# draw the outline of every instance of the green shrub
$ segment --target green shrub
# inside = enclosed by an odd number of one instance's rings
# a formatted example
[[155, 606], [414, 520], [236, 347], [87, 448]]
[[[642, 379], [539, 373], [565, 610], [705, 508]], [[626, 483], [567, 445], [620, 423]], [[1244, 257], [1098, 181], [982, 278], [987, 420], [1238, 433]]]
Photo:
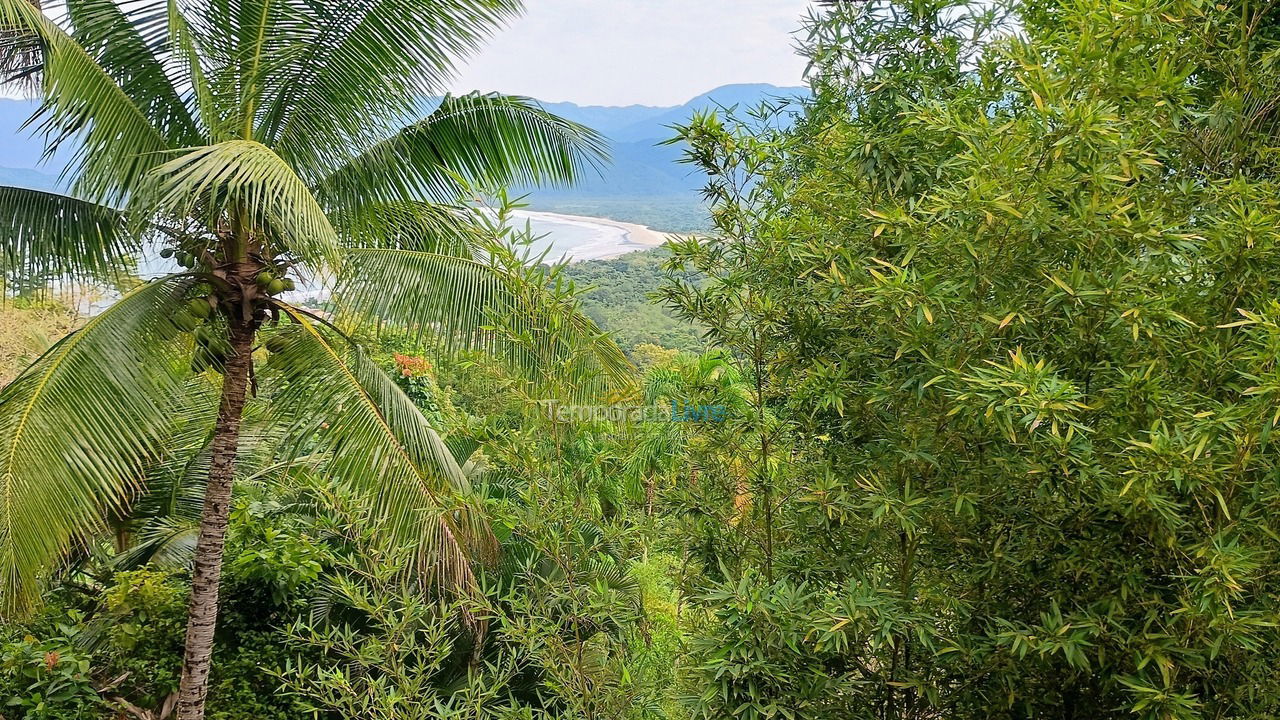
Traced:
[[187, 587], [169, 573], [148, 569], [116, 573], [113, 584], [105, 591], [102, 602], [107, 643], [99, 652], [103, 669], [102, 675], [108, 679], [124, 678], [112, 692], [143, 709], [158, 708], [178, 687], [185, 630]]
[[92, 683], [90, 658], [73, 648], [72, 638], [66, 637], [52, 637], [41, 641], [28, 635], [0, 646], [0, 702], [4, 703], [0, 715], [10, 720], [87, 720], [104, 717], [107, 707]]

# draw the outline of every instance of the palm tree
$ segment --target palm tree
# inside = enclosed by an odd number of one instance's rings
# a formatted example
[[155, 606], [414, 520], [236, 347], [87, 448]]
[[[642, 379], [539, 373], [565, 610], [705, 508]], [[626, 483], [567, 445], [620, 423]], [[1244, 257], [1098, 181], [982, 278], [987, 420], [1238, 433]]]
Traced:
[[[509, 339], [572, 338], [594, 351], [593, 383], [624, 375], [628, 363], [580, 316], [551, 322], [508, 269], [482, 250], [453, 205], [477, 186], [571, 181], [603, 156], [600, 137], [521, 98], [491, 95], [447, 96], [428, 113], [421, 98], [443, 88], [457, 61], [521, 8], [519, 0], [70, 0], [56, 12], [24, 0], [0, 0], [0, 65], [8, 82], [37, 86], [41, 103], [31, 122], [51, 149], [74, 144], [69, 195], [0, 187], [5, 272], [75, 280], [115, 275], [149, 244], [159, 243], [187, 269], [143, 284], [46, 353], [0, 394], [0, 589], [8, 612], [22, 611], [38, 599], [40, 576], [85, 537], [128, 510], [158, 454], [168, 416], [192, 373], [220, 374], [216, 418], [207, 453], [208, 477], [196, 545], [179, 710], [181, 720], [203, 718], [228, 509], [246, 399], [258, 384], [254, 353], [261, 335], [272, 357], [272, 398], [282, 439], [326, 458], [323, 470], [332, 481], [367, 487], [391, 529], [415, 533], [435, 554], [438, 577], [461, 577], [474, 554], [467, 543], [481, 536], [462, 510], [428, 513], [464, 477], [433, 428], [351, 340], [327, 320], [284, 301], [296, 278], [330, 280], [342, 317], [366, 317], [441, 339], [446, 346], [484, 346], [514, 360], [546, 358]], [[519, 333], [495, 333], [486, 319], [525, 311], [530, 323]]]

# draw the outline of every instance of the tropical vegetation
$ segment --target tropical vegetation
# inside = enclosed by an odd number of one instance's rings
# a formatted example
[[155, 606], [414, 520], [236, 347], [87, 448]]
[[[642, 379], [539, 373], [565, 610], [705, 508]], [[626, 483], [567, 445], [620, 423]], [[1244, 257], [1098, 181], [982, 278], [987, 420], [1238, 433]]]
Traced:
[[[55, 315], [66, 288], [93, 285], [121, 296], [41, 355], [0, 393], [0, 565], [4, 570], [0, 687], [5, 717], [493, 719], [1250, 719], [1280, 715], [1280, 577], [1275, 573], [1280, 487], [1274, 446], [1280, 348], [1280, 177], [1280, 7], [1192, 0], [920, 0], [822, 4], [803, 23], [812, 97], [702, 113], [674, 130], [687, 163], [705, 176], [709, 232], [615, 264], [546, 265], [511, 221], [505, 184], [570, 181], [601, 156], [596, 135], [516, 98], [467, 95], [425, 108], [417, 97], [515, 5], [495, 2], [246, 5], [87, 1], [56, 20], [20, 0], [1, 0], [6, 66], [42, 92], [47, 138], [84, 137], [74, 197], [6, 191], [6, 276], [15, 311]], [[615, 339], [599, 330], [646, 308], [664, 333]], [[149, 247], [172, 254], [185, 269], [139, 281]], [[380, 20], [419, 12], [421, 26]]]
[[[78, 142], [71, 196], [17, 188], [0, 188], [6, 235], [6, 270], [24, 278], [87, 279], [119, 274], [150, 240], [186, 269], [139, 285], [54, 347], [6, 387], [0, 402], [5, 436], [0, 571], [8, 611], [28, 610], [40, 595], [38, 575], [91, 535], [119, 527], [150, 487], [145, 468], [161, 460], [167, 435], [182, 412], [217, 411], [207, 435], [202, 513], [191, 563], [191, 590], [177, 711], [182, 720], [203, 718], [217, 613], [225, 540], [248, 395], [271, 394], [270, 425], [279, 454], [307, 456], [331, 482], [362, 486], [390, 534], [417, 540], [421, 582], [460, 591], [470, 585], [472, 559], [486, 555], [489, 528], [462, 507], [442, 511], [437, 497], [465, 479], [437, 433], [338, 326], [281, 298], [300, 279], [333, 278], [335, 299], [345, 315], [365, 315], [437, 335], [442, 342], [516, 354], [534, 370], [569, 345], [590, 351], [562, 370], [584, 389], [616, 379], [627, 363], [580, 315], [565, 316], [560, 329], [524, 346], [482, 327], [489, 314], [522, 310], [519, 333], [540, 333], [559, 310], [522, 290], [454, 208], [474, 185], [570, 180], [602, 155], [598, 137], [519, 98], [484, 95], [447, 97], [421, 119], [420, 92], [443, 84], [456, 61], [519, 8], [518, 2], [365, 2], [340, 7], [255, 1], [190, 5], [72, 1], [60, 22], [25, 0], [7, 0], [0, 11], [9, 81], [34, 83], [43, 101], [34, 119], [51, 149], [71, 137]], [[254, 351], [262, 337], [275, 363], [277, 389], [255, 371]], [[220, 375], [215, 392], [191, 379]]]
[[678, 318], [672, 310], [654, 302], [652, 298], [669, 276], [663, 265], [670, 254], [664, 249], [658, 248], [628, 253], [615, 259], [578, 262], [565, 267], [564, 274], [582, 290], [582, 310], [601, 328], [609, 332], [619, 346], [631, 356], [640, 345], [652, 345], [696, 354], [708, 348], [697, 325]]

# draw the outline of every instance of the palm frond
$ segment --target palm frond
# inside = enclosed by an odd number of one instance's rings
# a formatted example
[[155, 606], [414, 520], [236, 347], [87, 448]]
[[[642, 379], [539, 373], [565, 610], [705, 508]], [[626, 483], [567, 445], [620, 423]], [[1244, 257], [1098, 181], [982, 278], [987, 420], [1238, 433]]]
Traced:
[[395, 248], [439, 253], [467, 258], [473, 258], [480, 238], [470, 210], [453, 206], [422, 202], [401, 202], [397, 203], [369, 204], [337, 218], [337, 224], [345, 247], [355, 248]]
[[120, 269], [122, 259], [140, 249], [141, 245], [136, 238], [128, 233], [121, 213], [105, 206], [60, 194], [14, 187], [0, 187], [0, 240], [3, 244], [4, 270], [18, 272], [25, 277], [53, 278], [62, 276], [83, 277], [106, 277]]
[[490, 562], [496, 553], [496, 543], [482, 514], [473, 506], [469, 483], [437, 433], [415, 405], [356, 345], [342, 338], [334, 340], [297, 310], [284, 308], [294, 323], [274, 339], [273, 364], [281, 382], [269, 400], [283, 421], [289, 423], [281, 453], [288, 456], [304, 452], [326, 458], [316, 469], [332, 482], [346, 485], [374, 501], [377, 515], [401, 539], [419, 549], [421, 575], [436, 585], [457, 590], [474, 587], [473, 563]]
[[131, 570], [149, 565], [168, 570], [189, 570], [193, 561], [199, 530], [198, 520], [175, 516], [164, 516], [149, 520], [138, 532], [135, 543], [113, 559], [113, 567], [122, 570]]
[[120, 513], [141, 480], [145, 463], [157, 453], [173, 398], [186, 365], [179, 351], [184, 344], [169, 320], [192, 281], [185, 278], [169, 278], [141, 286], [73, 334], [59, 342], [0, 393], [0, 523], [0, 592], [6, 613], [28, 609], [38, 597], [38, 579], [78, 540], [101, 526], [105, 512]]
[[180, 3], [181, 15], [170, 27], [186, 45], [199, 50], [199, 74], [210, 91], [200, 109], [200, 115], [208, 119], [209, 139], [216, 142], [232, 138], [250, 139], [254, 137], [255, 119], [261, 111], [264, 89], [272, 77], [287, 70], [307, 49], [295, 39], [298, 23], [296, 18], [306, 13], [305, 3], [281, 2], [274, 0], [212, 0], [199, 3]]
[[604, 139], [594, 131], [551, 114], [531, 100], [519, 97], [475, 93], [462, 96], [447, 96], [428, 118], [405, 128], [325, 177], [316, 188], [325, 205], [347, 208], [370, 202], [396, 202], [426, 200], [448, 204], [469, 196], [470, 188], [514, 185], [529, 186], [575, 182], [586, 170], [597, 168], [607, 154]]
[[[675, 423], [649, 423], [641, 433], [632, 451], [626, 458], [626, 475], [630, 483], [638, 483], [646, 476], [661, 473], [670, 469], [673, 464], [680, 461], [682, 445], [684, 441], [682, 429]], [[634, 494], [639, 494], [643, 489], [634, 484], [627, 489]]]
[[341, 3], [291, 4], [287, 22], [288, 44], [301, 49], [287, 65], [265, 79], [257, 137], [276, 149], [306, 175], [334, 168], [350, 157], [349, 147], [365, 147], [400, 127], [406, 119], [419, 117], [415, 111], [424, 94], [444, 90], [454, 73], [454, 62], [470, 53], [497, 28], [521, 10], [520, 0], [352, 0]]
[[0, 34], [36, 39], [43, 48], [42, 104], [35, 117], [50, 149], [73, 137], [79, 144], [68, 172], [76, 176], [76, 193], [91, 200], [109, 203], [122, 199], [138, 178], [160, 160], [159, 153], [168, 147], [167, 141], [142, 110], [85, 48], [27, 0], [0, 0]]
[[198, 38], [176, 0], [168, 0], [167, 5], [169, 38], [168, 47], [172, 55], [170, 61], [178, 76], [185, 79], [190, 88], [185, 98], [189, 115], [203, 131], [207, 142], [220, 142], [232, 138], [228, 128], [228, 119], [219, 112], [219, 106], [204, 67]]
[[422, 338], [430, 334], [440, 339], [446, 351], [453, 351], [464, 347], [485, 348], [492, 339], [484, 328], [488, 309], [496, 304], [514, 302], [503, 293], [499, 276], [483, 262], [450, 254], [392, 249], [352, 249], [348, 251], [334, 293], [334, 299], [343, 311], [361, 319], [377, 319]]
[[201, 135], [177, 86], [190, 84], [184, 68], [167, 68], [164, 60], [174, 55], [170, 25], [174, 12], [164, 0], [69, 0], [66, 4], [72, 37], [84, 47], [151, 121], [154, 127], [162, 130], [169, 141], [180, 146], [201, 143]]
[[217, 415], [219, 388], [204, 375], [195, 375], [188, 379], [171, 401], [167, 427], [156, 453], [146, 464], [139, 495], [130, 505], [127, 527], [134, 538], [134, 544], [114, 559], [113, 564], [118, 569], [133, 569], [149, 563], [172, 569], [190, 569], [211, 463], [210, 445]]
[[205, 214], [210, 227], [214, 227], [233, 209], [243, 210], [254, 221], [274, 231], [269, 241], [279, 245], [271, 249], [287, 251], [313, 268], [333, 266], [338, 256], [338, 237], [328, 218], [299, 176], [274, 152], [260, 143], [244, 140], [230, 140], [218, 144], [196, 148], [153, 169], [146, 177], [130, 203], [130, 212], [142, 220], [157, 214], [183, 216]]
[[467, 349], [488, 351], [519, 370], [536, 386], [554, 374], [561, 386], [571, 386], [576, 397], [598, 396], [614, 387], [630, 387], [634, 369], [616, 344], [575, 307], [563, 304], [543, 290], [541, 270], [534, 268], [513, 269], [499, 264], [438, 253], [393, 249], [349, 249], [333, 298], [349, 316], [366, 320], [377, 319], [383, 326], [409, 332], [420, 341], [435, 343], [444, 353]]
[[[38, 89], [40, 73], [43, 63], [43, 46], [38, 35], [13, 29], [0, 29], [0, 84], [28, 91]], [[37, 10], [41, 10], [42, 3], [38, 0], [28, 0]]]

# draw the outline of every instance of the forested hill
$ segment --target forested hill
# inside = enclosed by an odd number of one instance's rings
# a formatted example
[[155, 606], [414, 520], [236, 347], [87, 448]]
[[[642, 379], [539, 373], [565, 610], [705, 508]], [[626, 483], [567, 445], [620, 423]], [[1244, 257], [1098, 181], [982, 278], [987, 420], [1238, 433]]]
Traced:
[[547, 109], [564, 117], [597, 129], [611, 140], [612, 163], [597, 177], [590, 177], [571, 188], [539, 189], [531, 193], [531, 203], [540, 209], [637, 222], [665, 231], [688, 232], [707, 229], [707, 216], [701, 205], [699, 193], [706, 178], [680, 162], [683, 147], [661, 144], [675, 135], [672, 125], [686, 122], [698, 112], [719, 108], [750, 107], [765, 101], [808, 97], [809, 89], [800, 87], [782, 87], [766, 84], [734, 84], [715, 89], [674, 107], [629, 106], [625, 107], [580, 106], [572, 103], [547, 103]]
[[625, 352], [632, 353], [637, 345], [649, 343], [667, 348], [696, 352], [706, 349], [699, 328], [675, 316], [659, 304], [650, 300], [649, 295], [658, 290], [663, 278], [662, 263], [668, 256], [666, 249], [657, 249], [630, 253], [614, 259], [583, 262], [570, 265], [565, 272], [581, 288], [592, 287], [583, 296], [583, 310], [601, 327], [612, 334]]

